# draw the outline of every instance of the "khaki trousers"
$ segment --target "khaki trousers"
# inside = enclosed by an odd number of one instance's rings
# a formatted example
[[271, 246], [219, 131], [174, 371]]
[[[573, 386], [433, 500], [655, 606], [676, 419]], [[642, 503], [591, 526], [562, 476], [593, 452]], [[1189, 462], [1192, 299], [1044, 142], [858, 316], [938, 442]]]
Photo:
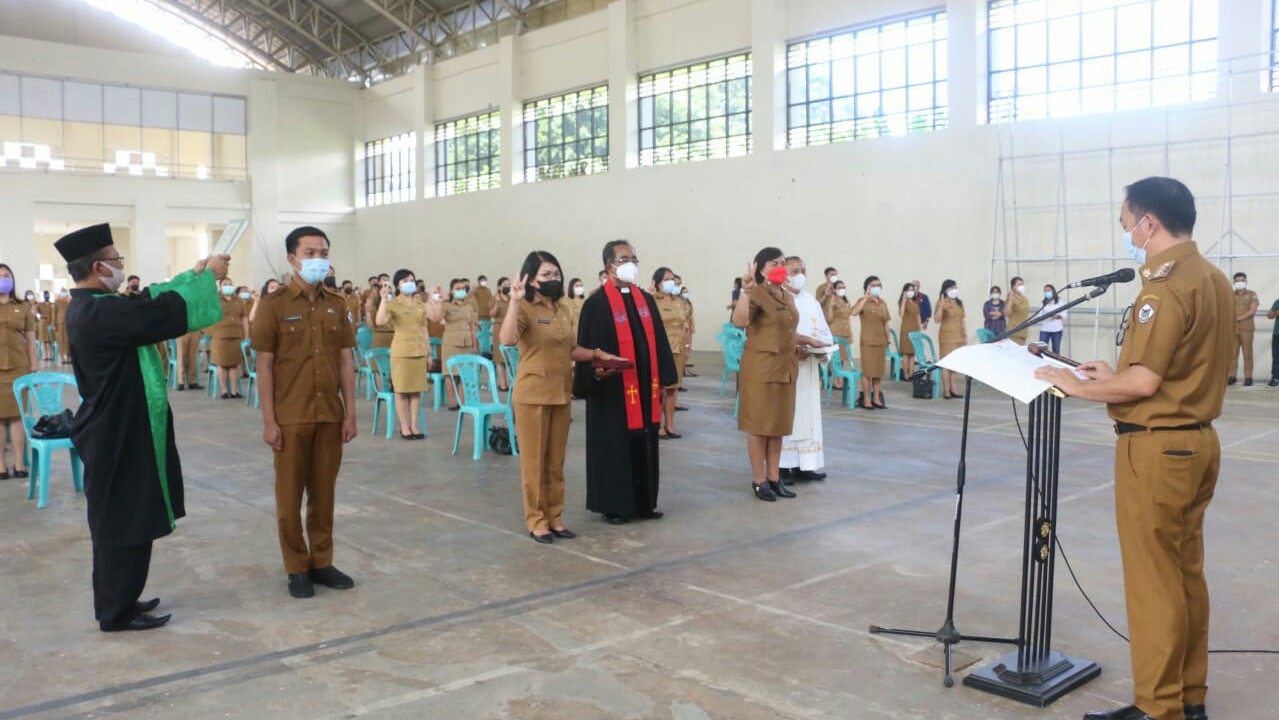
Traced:
[[[341, 423], [314, 423], [282, 426], [283, 450], [274, 454], [276, 477], [275, 487], [279, 539], [286, 573], [295, 574], [332, 565], [332, 536], [336, 481], [342, 458]], [[306, 498], [305, 539], [301, 514], [304, 493]]]
[[1242, 378], [1247, 379], [1252, 377], [1253, 369], [1253, 352], [1254, 328], [1236, 328], [1236, 344], [1237, 348], [1232, 360], [1231, 374], [1233, 377], [1238, 357], [1239, 351], [1242, 350], [1243, 358], [1244, 370]]
[[200, 377], [199, 368], [199, 357], [200, 333], [191, 333], [177, 339], [178, 383], [188, 385], [199, 384]]
[[564, 466], [571, 414], [571, 405], [530, 405], [517, 402], [513, 405], [518, 443], [524, 508], [528, 530], [540, 535], [562, 526], [561, 518], [564, 507]]
[[1136, 705], [1156, 720], [1183, 720], [1182, 704], [1203, 704], [1207, 695], [1209, 595], [1203, 572], [1204, 558], [1203, 522], [1206, 509], [1213, 496], [1220, 465], [1220, 444], [1214, 428], [1192, 431], [1140, 432], [1121, 435], [1116, 444], [1116, 512], [1122, 558]]

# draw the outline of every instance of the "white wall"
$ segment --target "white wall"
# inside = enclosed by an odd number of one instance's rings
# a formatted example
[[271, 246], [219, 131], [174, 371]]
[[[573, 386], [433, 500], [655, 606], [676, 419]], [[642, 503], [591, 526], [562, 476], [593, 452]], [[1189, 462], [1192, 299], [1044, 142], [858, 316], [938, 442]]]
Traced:
[[[1269, 231], [1279, 220], [1279, 135], [1248, 139], [1250, 132], [1279, 133], [1279, 99], [1261, 92], [1257, 62], [1228, 64], [1235, 75], [1222, 79], [1222, 100], [1193, 108], [1151, 109], [1116, 115], [992, 126], [976, 122], [983, 109], [984, 4], [976, 0], [951, 0], [951, 127], [935, 133], [803, 149], [773, 151], [757, 133], [751, 157], [655, 168], [613, 168], [605, 175], [509, 186], [486, 192], [357, 211], [362, 263], [358, 276], [408, 266], [434, 283], [456, 275], [512, 275], [527, 251], [539, 247], [557, 253], [567, 272], [593, 283], [603, 242], [622, 236], [634, 241], [647, 270], [669, 264], [685, 277], [697, 309], [699, 349], [712, 349], [733, 279], [761, 246], [772, 244], [806, 257], [812, 278], [834, 264], [851, 286], [876, 273], [893, 294], [907, 280], [918, 279], [932, 296], [946, 277], [959, 280], [974, 330], [989, 286], [1020, 272], [1036, 295], [1040, 285], [1110, 270], [1115, 262], [1030, 263], [1026, 257], [1123, 255], [1115, 225], [1123, 185], [1150, 174], [1172, 174], [1185, 180], [1200, 198], [1199, 242], [1206, 252], [1223, 230], [1226, 136], [1233, 136], [1234, 226], [1253, 248], [1236, 241], [1234, 253], [1274, 253], [1276, 259], [1234, 260], [1236, 270], [1246, 263], [1255, 287], [1279, 292], [1279, 243]], [[629, 4], [514, 38], [516, 65], [504, 73], [495, 47], [430, 67], [433, 91], [421, 101], [444, 110], [436, 118], [467, 113], [502, 103], [507, 74], [524, 100], [609, 77], [608, 63], [631, 58], [637, 72], [753, 47], [759, 83], [763, 54], [793, 39], [936, 6], [937, 2], [779, 0], [618, 0]], [[1223, 57], [1262, 52], [1262, 37], [1240, 38], [1262, 20], [1261, 0], [1222, 4]], [[1072, 352], [1106, 355], [1114, 315], [1075, 315]], [[412, 128], [406, 118], [375, 90], [366, 92], [366, 121], [387, 135]], [[1114, 314], [1131, 300], [1136, 286], [1115, 289], [1101, 307]], [[1011, 255], [1024, 261], [995, 264], [991, 258], [1004, 256], [1000, 217], [1007, 218]], [[1005, 203], [997, 210], [1001, 156], [1047, 155], [1003, 162]], [[615, 90], [611, 113], [634, 113]], [[754, 27], [754, 15], [783, 18], [785, 22]], [[607, 28], [616, 18], [630, 18], [631, 32]], [[598, 46], [599, 40], [634, 43], [630, 50]], [[1258, 358], [1267, 356], [1268, 338], [1258, 334]], [[756, 123], [769, 102], [756, 95]], [[1154, 142], [1156, 149], [1123, 149]]]

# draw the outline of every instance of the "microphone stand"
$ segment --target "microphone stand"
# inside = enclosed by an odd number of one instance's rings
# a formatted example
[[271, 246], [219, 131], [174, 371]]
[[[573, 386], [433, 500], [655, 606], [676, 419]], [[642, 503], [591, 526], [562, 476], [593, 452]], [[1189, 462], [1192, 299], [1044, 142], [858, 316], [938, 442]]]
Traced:
[[[869, 627], [869, 633], [917, 637], [931, 637], [944, 646], [944, 674], [943, 685], [948, 688], [954, 685], [952, 669], [953, 661], [953, 646], [963, 641], [1016, 645], [1020, 647], [1023, 643], [1023, 638], [1011, 638], [964, 635], [957, 628], [954, 621], [959, 553], [964, 495], [966, 484], [966, 459], [973, 380], [971, 376], [966, 376], [960, 451], [956, 482], [956, 498], [946, 617], [941, 627], [935, 631], [911, 629], [889, 628], [873, 625]], [[1031, 327], [1058, 316], [1070, 309], [1104, 294], [1109, 288], [1109, 284], [1097, 286], [1087, 294], [1073, 300], [1050, 313], [1037, 313], [1018, 325], [996, 336], [990, 342], [999, 342]]]

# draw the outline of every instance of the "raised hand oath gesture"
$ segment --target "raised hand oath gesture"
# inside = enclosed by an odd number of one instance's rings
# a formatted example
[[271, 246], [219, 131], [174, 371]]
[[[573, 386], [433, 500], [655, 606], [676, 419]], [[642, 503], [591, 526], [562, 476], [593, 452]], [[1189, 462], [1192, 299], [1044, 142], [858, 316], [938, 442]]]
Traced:
[[747, 273], [742, 278], [742, 290], [749, 290], [755, 286], [756, 282], [755, 278], [757, 270], [757, 264], [753, 261], [748, 263], [748, 267]]

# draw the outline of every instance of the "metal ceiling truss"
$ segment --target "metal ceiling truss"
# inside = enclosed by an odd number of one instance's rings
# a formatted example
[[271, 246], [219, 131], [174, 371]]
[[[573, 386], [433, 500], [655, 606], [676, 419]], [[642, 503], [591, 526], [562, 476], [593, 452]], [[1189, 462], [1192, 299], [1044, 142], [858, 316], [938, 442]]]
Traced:
[[441, 11], [429, 0], [361, 0], [396, 27], [395, 31], [376, 38], [367, 38], [348, 23], [314, 0], [152, 0], [229, 44], [262, 68], [358, 81], [366, 86], [404, 72], [410, 65], [434, 61], [453, 54], [457, 39], [506, 19], [514, 19], [515, 32], [523, 32], [526, 11], [557, 0], [471, 0], [461, 6]]

